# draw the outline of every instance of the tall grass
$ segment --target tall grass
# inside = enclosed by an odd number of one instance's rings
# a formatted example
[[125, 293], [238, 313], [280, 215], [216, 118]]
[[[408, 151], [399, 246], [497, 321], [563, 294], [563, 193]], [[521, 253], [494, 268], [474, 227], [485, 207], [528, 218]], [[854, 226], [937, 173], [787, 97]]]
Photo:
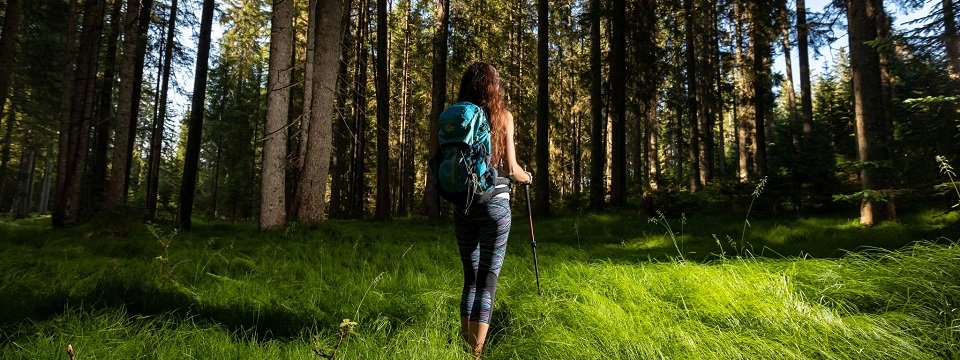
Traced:
[[[544, 295], [538, 297], [524, 222], [516, 221], [500, 281], [486, 359], [799, 358], [870, 358], [915, 359], [960, 357], [960, 247], [948, 240], [904, 246], [918, 239], [937, 239], [943, 226], [926, 216], [873, 229], [860, 229], [852, 219], [822, 218], [793, 221], [755, 220], [746, 236], [763, 250], [751, 258], [724, 259], [712, 234], [727, 236], [741, 230], [735, 217], [689, 218], [681, 234], [663, 234], [660, 225], [622, 213], [542, 220], [536, 224]], [[318, 359], [337, 347], [336, 359], [465, 359], [457, 315], [462, 277], [451, 228], [446, 224], [422, 223], [414, 220], [390, 222], [332, 221], [313, 229], [294, 225], [282, 232], [258, 234], [253, 224], [196, 223], [194, 231], [176, 234], [164, 248], [142, 225], [104, 222], [69, 230], [47, 230], [46, 219], [0, 223], [0, 359], [64, 358], [67, 343], [75, 347], [79, 359], [161, 358]], [[358, 323], [337, 348], [344, 318]], [[847, 253], [864, 245], [879, 247], [862, 253]], [[175, 264], [165, 280], [164, 265]], [[685, 262], [673, 261], [679, 251]]]

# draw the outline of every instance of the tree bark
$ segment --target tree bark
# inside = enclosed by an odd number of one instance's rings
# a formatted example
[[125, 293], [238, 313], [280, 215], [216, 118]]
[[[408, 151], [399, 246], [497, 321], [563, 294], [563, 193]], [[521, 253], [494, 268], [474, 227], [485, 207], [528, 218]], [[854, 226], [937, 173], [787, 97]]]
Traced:
[[412, 20], [411, 0], [406, 0], [404, 14], [405, 19], [403, 35], [402, 51], [401, 98], [400, 120], [401, 124], [402, 147], [400, 152], [401, 156], [399, 163], [400, 169], [400, 187], [398, 193], [398, 214], [404, 216], [409, 214], [414, 192], [416, 174], [414, 164], [414, 158], [416, 151], [413, 127], [413, 123], [410, 119], [410, 85], [409, 64], [410, 24]]
[[387, 0], [377, 0], [377, 58], [375, 79], [377, 95], [377, 184], [375, 217], [379, 220], [387, 220], [391, 218], [391, 212], [390, 165], [389, 123], [390, 97], [390, 78], [388, 68], [389, 60], [388, 43]]
[[104, 62], [103, 77], [100, 87], [99, 103], [95, 114], [96, 122], [94, 130], [93, 156], [90, 173], [90, 189], [85, 194], [88, 201], [98, 208], [102, 206], [104, 196], [107, 183], [108, 152], [110, 144], [111, 129], [116, 119], [113, 112], [113, 94], [117, 62], [117, 50], [122, 21], [121, 17], [123, 5], [123, 0], [113, 0], [110, 18], [110, 28]]
[[95, 1], [91, 0], [84, 4], [83, 26], [77, 51], [76, 65], [72, 79], [73, 84], [66, 115], [66, 121], [61, 123], [61, 130], [65, 136], [61, 137], [62, 146], [58, 162], [58, 186], [56, 192], [56, 204], [53, 215], [53, 226], [64, 227], [75, 225], [81, 221], [80, 206], [81, 189], [88, 150], [88, 143], [93, 105], [93, 97], [95, 86], [103, 17], [103, 0]]
[[[541, 216], [549, 215], [550, 211], [549, 146], [549, 77], [549, 38], [549, 27], [548, 0], [537, 0], [538, 19], [537, 34], [538, 46], [537, 106], [536, 151], [536, 157], [537, 171], [534, 178], [535, 184], [535, 212]], [[622, 3], [624, 0], [616, 0]]]
[[813, 133], [813, 115], [812, 98], [809, 57], [808, 50], [809, 45], [808, 34], [808, 25], [806, 19], [806, 15], [805, 0], [797, 0], [797, 27], [800, 86], [801, 92], [800, 101], [802, 124], [802, 141], [803, 157], [810, 157], [810, 144]]
[[267, 116], [264, 131], [263, 156], [263, 165], [261, 173], [261, 200], [259, 226], [261, 230], [269, 230], [281, 227], [286, 224], [285, 183], [286, 172], [285, 167], [287, 147], [286, 130], [289, 113], [294, 32], [293, 25], [294, 0], [273, 0], [273, 10], [270, 45], [270, 62], [268, 80]]
[[367, 186], [365, 176], [366, 176], [367, 120], [368, 59], [369, 53], [368, 49], [369, 33], [369, 0], [362, 0], [360, 4], [356, 45], [357, 59], [355, 72], [356, 76], [354, 84], [354, 121], [352, 131], [354, 135], [352, 141], [349, 201], [348, 212], [350, 217], [357, 218], [363, 217], [365, 213]]
[[7, 0], [4, 19], [0, 36], [0, 113], [4, 108], [10, 87], [10, 78], [16, 62], [17, 52], [17, 42], [22, 15], [21, 14], [22, 7], [21, 0]]
[[337, 150], [332, 153], [330, 171], [333, 180], [330, 187], [331, 191], [329, 209], [329, 217], [344, 217], [346, 203], [344, 194], [349, 190], [349, 181], [347, 177], [349, 166], [351, 140], [349, 135], [351, 131], [349, 121], [351, 112], [348, 105], [349, 96], [353, 91], [349, 64], [355, 53], [354, 38], [351, 34], [353, 23], [351, 15], [353, 6], [352, 1], [348, 0], [344, 5], [341, 15], [341, 24], [343, 36], [337, 79], [336, 106], [336, 120], [333, 126], [333, 147]]
[[753, 81], [755, 118], [754, 136], [755, 160], [757, 175], [763, 177], [767, 175], [766, 138], [767, 132], [767, 121], [773, 121], [767, 116], [772, 114], [773, 100], [770, 64], [772, 50], [770, 45], [772, 41], [768, 9], [765, 3], [758, 3], [754, 2], [751, 6], [751, 30], [752, 64], [751, 72]]
[[306, 120], [310, 122], [306, 153], [302, 169], [299, 173], [298, 215], [301, 221], [310, 224], [316, 224], [325, 220], [326, 190], [330, 161], [332, 138], [331, 126], [334, 110], [337, 79], [336, 80], [341, 44], [341, 26], [340, 22], [341, 4], [340, 0], [318, 0], [316, 12], [316, 40], [315, 44], [313, 92], [311, 104], [311, 118]]
[[[16, 121], [16, 115], [17, 103], [15, 97], [11, 97], [10, 105], [6, 114], [7, 121], [6, 121], [4, 134], [0, 150], [0, 211], [6, 208], [5, 196], [6, 192], [6, 175], [11, 155], [10, 153], [12, 142], [12, 136]], [[4, 114], [0, 110], [0, 120], [2, 120]], [[16, 89], [12, 92], [16, 93]]]
[[37, 211], [41, 213], [46, 213], [48, 210], [53, 168], [53, 162], [51, 158], [54, 154], [52, 146], [44, 158], [44, 173], [41, 184], [41, 192], [37, 207]]
[[851, 78], [853, 86], [854, 111], [858, 156], [858, 160], [861, 164], [860, 178], [861, 186], [864, 196], [860, 204], [860, 226], [872, 226], [885, 217], [884, 213], [885, 209], [880, 202], [870, 196], [871, 192], [883, 189], [882, 179], [883, 175], [881, 168], [876, 166], [877, 162], [886, 160], [883, 153], [882, 110], [877, 104], [883, 104], [879, 53], [866, 42], [878, 38], [879, 32], [877, 20], [882, 7], [877, 8], [875, 0], [847, 0], [846, 4], [848, 16]]
[[[438, 132], [438, 123], [440, 114], [446, 106], [446, 91], [447, 65], [449, 22], [450, 0], [439, 0], [438, 17], [433, 43], [432, 95], [430, 117], [428, 154], [432, 155], [437, 149], [439, 145]], [[423, 209], [426, 216], [431, 219], [436, 219], [440, 218], [439, 199], [432, 176], [427, 176], [426, 186], [424, 190]]]
[[140, 0], [128, 0], [126, 12], [123, 25], [124, 31], [123, 53], [120, 65], [120, 75], [121, 85], [118, 97], [117, 122], [114, 137], [114, 146], [110, 176], [106, 191], [106, 198], [108, 207], [115, 208], [126, 203], [132, 148], [132, 140], [135, 136], [139, 107], [146, 42], [145, 35], [149, 22], [152, 0], [144, 0], [142, 4]]
[[612, 124], [611, 141], [611, 192], [610, 205], [618, 207], [625, 206], [627, 201], [626, 138], [625, 50], [626, 39], [625, 18], [625, 0], [614, 0], [612, 5], [611, 38], [610, 68]]
[[209, 56], [211, 41], [211, 35], [214, 5], [214, 0], [204, 0], [202, 10], [199, 42], [197, 52], [195, 73], [190, 115], [187, 126], [187, 139], [184, 157], [184, 167], [181, 185], [180, 197], [178, 205], [177, 221], [181, 229], [190, 230], [192, 222], [193, 205], [197, 181], [199, 160], [201, 145], [208, 71], [209, 67]]
[[163, 135], [166, 121], [168, 91], [172, 60], [178, 6], [178, 0], [172, 0], [166, 33], [161, 81], [158, 100], [156, 105], [157, 109], [157, 114], [152, 131], [151, 137], [148, 172], [147, 177], [146, 204], [146, 217], [151, 220], [156, 217], [160, 167], [162, 157]]
[[744, 47], [744, 18], [749, 19], [749, 14], [743, 1], [736, 1], [735, 12], [736, 44], [735, 48], [737, 69], [737, 95], [734, 118], [737, 119], [738, 153], [738, 177], [741, 182], [748, 182], [751, 176], [752, 159], [751, 151], [753, 140], [751, 136], [756, 112], [754, 97], [754, 89], [752, 85], [752, 73], [748, 68], [750, 61], [750, 56]]
[[606, 188], [605, 183], [606, 145], [603, 139], [606, 128], [605, 119], [603, 115], [603, 101], [601, 92], [602, 84], [601, 53], [601, 20], [601, 0], [590, 0], [590, 22], [591, 26], [590, 33], [590, 77], [591, 130], [591, 170], [590, 193], [590, 208], [597, 210], [604, 208], [606, 200], [605, 195]]
[[686, 52], [687, 91], [686, 95], [687, 101], [687, 110], [689, 119], [690, 131], [690, 140], [689, 151], [690, 169], [689, 180], [690, 192], [698, 192], [701, 186], [700, 167], [700, 141], [698, 111], [699, 106], [697, 100], [698, 88], [697, 65], [697, 58], [694, 37], [694, 13], [693, 0], [684, 0], [685, 24]]

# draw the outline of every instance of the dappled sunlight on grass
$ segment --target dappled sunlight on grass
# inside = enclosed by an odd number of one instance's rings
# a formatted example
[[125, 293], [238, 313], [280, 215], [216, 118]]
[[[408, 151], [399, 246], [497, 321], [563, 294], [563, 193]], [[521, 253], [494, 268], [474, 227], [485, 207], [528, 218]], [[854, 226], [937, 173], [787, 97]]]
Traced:
[[[489, 359], [787, 358], [928, 358], [960, 356], [960, 335], [950, 327], [960, 324], [960, 311], [955, 303], [960, 294], [960, 245], [927, 243], [896, 250], [921, 239], [949, 236], [928, 223], [930, 214], [865, 230], [840, 217], [755, 220], [745, 233], [749, 252], [736, 249], [743, 221], [728, 217], [665, 218], [671, 229], [624, 212], [536, 220], [543, 296], [537, 296], [526, 222], [515, 219], [498, 290], [487, 355]], [[328, 346], [336, 340], [337, 324], [347, 318], [359, 323], [340, 351], [344, 358], [464, 359], [457, 316], [462, 276], [450, 222], [429, 223], [406, 219], [393, 222], [333, 221], [311, 227], [293, 224], [278, 232], [258, 233], [255, 225], [197, 221], [193, 231], [173, 236], [169, 252], [174, 275], [167, 281], [161, 275], [159, 243], [138, 224], [101, 222], [65, 230], [48, 230], [49, 218], [18, 223], [0, 219], [0, 258], [0, 352], [18, 358], [57, 358], [68, 341], [90, 358], [189, 357], [313, 358], [316, 346]]]

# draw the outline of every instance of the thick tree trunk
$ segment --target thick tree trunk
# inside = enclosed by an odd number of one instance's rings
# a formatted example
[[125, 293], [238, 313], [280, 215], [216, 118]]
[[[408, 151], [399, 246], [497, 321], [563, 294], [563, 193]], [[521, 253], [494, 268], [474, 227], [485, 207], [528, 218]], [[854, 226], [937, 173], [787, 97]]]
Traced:
[[375, 78], [377, 97], [377, 181], [375, 218], [379, 220], [387, 220], [391, 218], [391, 214], [390, 163], [389, 125], [390, 101], [390, 78], [388, 68], [389, 61], [388, 44], [387, 0], [377, 0], [377, 53]]
[[294, 0], [274, 0], [270, 44], [270, 60], [268, 81], [267, 116], [264, 131], [263, 156], [263, 165], [261, 173], [261, 200], [259, 226], [261, 230], [269, 230], [281, 227], [286, 223], [285, 185], [287, 145], [286, 130], [289, 114], [294, 32], [293, 25]]
[[325, 220], [326, 189], [329, 170], [332, 139], [331, 125], [334, 112], [337, 78], [336, 80], [341, 44], [341, 0], [318, 0], [316, 12], [316, 40], [315, 45], [313, 91], [311, 106], [311, 118], [304, 121], [310, 121], [306, 153], [302, 168], [299, 173], [298, 215], [301, 221], [310, 224], [316, 224]]
[[199, 157], [201, 148], [202, 133], [208, 72], [209, 68], [209, 56], [211, 41], [211, 34], [214, 5], [214, 0], [204, 0], [202, 9], [200, 33], [196, 62], [191, 108], [187, 126], [187, 139], [184, 157], [184, 165], [178, 209], [177, 221], [181, 229], [188, 230], [192, 227], [193, 206], [198, 174]]
[[108, 207], [116, 207], [126, 203], [132, 148], [132, 140], [135, 136], [139, 108], [146, 41], [145, 37], [151, 11], [152, 0], [143, 0], [142, 5], [140, 0], [128, 0], [123, 26], [124, 32], [123, 53], [120, 65], [120, 91], [118, 96], [117, 121], [114, 136], [114, 146], [110, 176], [106, 191], [106, 199]]
[[590, 208], [597, 210], [605, 208], [605, 190], [606, 145], [603, 139], [606, 128], [605, 119], [603, 115], [603, 101], [601, 92], [602, 84], [601, 53], [601, 0], [590, 0], [590, 28], [590, 79], [591, 129], [591, 163], [590, 198]]
[[58, 187], [56, 193], [56, 205], [53, 216], [53, 226], [64, 227], [75, 225], [81, 221], [80, 202], [83, 177], [87, 157], [90, 129], [99, 54], [99, 49], [103, 19], [103, 11], [104, 1], [87, 1], [84, 6], [83, 26], [77, 51], [76, 66], [74, 72], [72, 89], [66, 116], [66, 123], [61, 123], [61, 130], [66, 135], [60, 139], [63, 143], [59, 157]]
[[883, 104], [883, 99], [879, 53], [866, 42], [876, 39], [879, 33], [877, 21], [882, 10], [874, 0], [846, 0], [848, 16], [851, 78], [853, 86], [854, 112], [858, 154], [858, 160], [863, 165], [860, 174], [861, 189], [865, 195], [860, 205], [860, 225], [865, 226], [872, 226], [877, 222], [885, 218], [885, 206], [870, 194], [884, 188], [882, 168], [876, 166], [876, 162], [885, 161], [882, 110], [877, 104]]
[[[439, 0], [438, 21], [433, 44], [432, 91], [430, 116], [428, 156], [432, 156], [439, 146], [438, 131], [438, 123], [440, 114], [446, 106], [446, 91], [447, 65], [449, 22], [450, 0]], [[427, 176], [426, 186], [424, 190], [423, 209], [426, 216], [431, 219], [436, 219], [440, 218], [439, 199], [432, 176]]]
[[693, 0], [684, 0], [685, 24], [686, 50], [685, 48], [686, 61], [687, 91], [686, 95], [687, 101], [687, 110], [689, 119], [690, 131], [690, 140], [689, 151], [690, 169], [689, 180], [690, 192], [698, 192], [701, 186], [700, 167], [700, 142], [697, 95], [698, 93], [697, 60], [694, 36], [694, 13]]
[[123, 5], [123, 0], [113, 0], [110, 18], [110, 29], [104, 62], [103, 77], [100, 87], [99, 103], [95, 115], [93, 155], [90, 173], [89, 190], [85, 192], [86, 201], [91, 202], [95, 207], [100, 208], [103, 202], [107, 181], [108, 152], [110, 145], [111, 130], [116, 120], [113, 110], [113, 93], [115, 82], [115, 75], [117, 64], [117, 50], [122, 21], [121, 17]]
[[[11, 75], [16, 66], [17, 46], [17, 41], [21, 19], [21, 0], [7, 0], [4, 19], [0, 36], [0, 123], [2, 119], [6, 101], [11, 92]], [[10, 113], [6, 125], [3, 141], [3, 148], [0, 163], [0, 210], [5, 206], [4, 200], [6, 177], [13, 126], [15, 119], [13, 102], [11, 99]], [[10, 97], [16, 96], [15, 92]]]
[[[542, 217], [550, 214], [550, 188], [549, 167], [550, 163], [549, 144], [549, 71], [548, 67], [549, 63], [549, 31], [548, 0], [537, 0], [538, 17], [537, 44], [538, 60], [537, 93], [537, 114], [536, 143], [535, 148], [537, 169], [534, 179], [536, 213]], [[622, 3], [624, 0], [616, 0]]]
[[162, 156], [163, 135], [165, 127], [169, 81], [171, 69], [176, 21], [177, 17], [178, 1], [174, 0], [171, 2], [170, 15], [168, 20], [164, 50], [163, 64], [159, 94], [159, 98], [156, 104], [157, 113], [152, 130], [147, 178], [146, 203], [146, 217], [151, 220], [156, 217], [160, 167]]
[[[52, 213], [52, 222], [55, 227], [61, 227], [66, 226], [64, 209], [60, 210], [60, 191], [67, 183], [67, 172], [71, 148], [70, 137], [71, 112], [74, 87], [75, 73], [74, 69], [77, 59], [77, 52], [76, 31], [79, 11], [78, 0], [70, 0], [70, 12], [67, 17], [67, 31], [65, 37], [63, 67], [64, 71], [62, 75], [63, 81], [63, 91], [61, 97], [57, 148], [56, 181], [54, 185], [53, 198], [54, 207]], [[74, 219], [71, 223], [75, 223]]]

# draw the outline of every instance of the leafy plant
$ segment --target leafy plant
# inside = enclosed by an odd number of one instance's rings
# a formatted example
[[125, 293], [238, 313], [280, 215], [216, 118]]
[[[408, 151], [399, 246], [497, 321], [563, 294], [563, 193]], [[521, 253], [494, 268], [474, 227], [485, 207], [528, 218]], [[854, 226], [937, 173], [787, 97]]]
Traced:
[[170, 248], [174, 239], [178, 233], [177, 228], [170, 232], [166, 232], [157, 225], [148, 222], [145, 226], [150, 233], [157, 241], [161, 248], [162, 253], [155, 258], [160, 266], [160, 270], [159, 275], [162, 282], [167, 283], [172, 280], [174, 270], [177, 266], [173, 262], [170, 253]]
[[359, 324], [349, 319], [343, 319], [338, 328], [339, 336], [336, 344], [328, 354], [326, 349], [325, 349], [319, 336], [314, 336], [314, 353], [320, 357], [332, 360], [335, 358], [337, 352], [343, 344], [344, 340], [349, 334], [353, 333], [354, 328]]

